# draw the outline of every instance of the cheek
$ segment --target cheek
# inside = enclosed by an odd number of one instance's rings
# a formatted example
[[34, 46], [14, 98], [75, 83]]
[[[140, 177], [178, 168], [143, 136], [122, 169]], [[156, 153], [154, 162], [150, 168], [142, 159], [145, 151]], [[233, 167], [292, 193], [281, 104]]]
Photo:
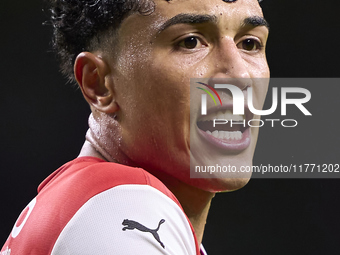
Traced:
[[268, 78], [270, 77], [270, 73], [265, 53], [261, 53], [263, 54], [256, 55], [256, 56], [244, 54], [244, 61], [246, 64], [246, 69], [247, 69], [250, 76], [250, 78]]
[[144, 65], [136, 69], [131, 77], [125, 80], [124, 84], [125, 88], [122, 88], [129, 97], [125, 96], [123, 99], [122, 114], [124, 119], [122, 125], [125, 132], [124, 137], [127, 137], [131, 143], [138, 140], [146, 144], [148, 143], [161, 144], [169, 137], [173, 140], [183, 140], [189, 121], [189, 108], [190, 100], [189, 96], [190, 80], [185, 76], [185, 72], [181, 72], [179, 68], [171, 68], [167, 62], [145, 61]]
[[256, 102], [258, 109], [262, 109], [268, 92], [269, 82], [269, 78], [257, 78], [259, 79], [254, 79], [253, 88], [254, 94], [253, 96], [254, 100], [252, 101]]
[[258, 61], [253, 65], [251, 69], [252, 71], [252, 77], [255, 78], [269, 78], [270, 76], [270, 72], [268, 64], [266, 59], [264, 55], [264, 57]]

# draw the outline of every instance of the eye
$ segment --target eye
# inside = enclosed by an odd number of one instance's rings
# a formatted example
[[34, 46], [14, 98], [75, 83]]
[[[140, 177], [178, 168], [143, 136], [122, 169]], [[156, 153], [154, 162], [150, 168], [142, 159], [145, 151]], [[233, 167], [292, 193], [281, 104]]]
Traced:
[[178, 46], [182, 48], [189, 49], [189, 50], [192, 49], [198, 48], [203, 46], [203, 45], [200, 40], [196, 37], [195, 36], [191, 36], [184, 39], [178, 43]]
[[242, 49], [242, 50], [249, 51], [257, 51], [263, 48], [263, 47], [260, 42], [254, 39], [248, 38], [239, 43], [238, 47]]

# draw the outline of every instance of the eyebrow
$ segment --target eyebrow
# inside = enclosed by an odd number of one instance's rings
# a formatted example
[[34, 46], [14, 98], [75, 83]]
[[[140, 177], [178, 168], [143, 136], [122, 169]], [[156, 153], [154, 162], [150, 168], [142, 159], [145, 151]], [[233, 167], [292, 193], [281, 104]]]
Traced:
[[245, 18], [241, 24], [241, 27], [251, 26], [254, 27], [262, 26], [266, 27], [269, 31], [269, 24], [263, 17], [259, 16], [250, 16], [252, 17]]
[[168, 20], [159, 28], [158, 33], [159, 33], [171, 26], [178, 24], [197, 24], [210, 22], [215, 23], [217, 23], [217, 17], [214, 15], [193, 14], [190, 14], [182, 13], [175, 16]]
[[[183, 13], [175, 16], [168, 20], [163, 24], [162, 24], [158, 30], [157, 34], [161, 33], [164, 30], [171, 26], [178, 24], [195, 24], [206, 23], [210, 22], [213, 23], [217, 23], [218, 18], [214, 15], [202, 14], [189, 14]], [[269, 31], [269, 25], [268, 23], [263, 17], [259, 16], [252, 16], [244, 19], [241, 23], [241, 27], [253, 26], [251, 27], [265, 26]]]

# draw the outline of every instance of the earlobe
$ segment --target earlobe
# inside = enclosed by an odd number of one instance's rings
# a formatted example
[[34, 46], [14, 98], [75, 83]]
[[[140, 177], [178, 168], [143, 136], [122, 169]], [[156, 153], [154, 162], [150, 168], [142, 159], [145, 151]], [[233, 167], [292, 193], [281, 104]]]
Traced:
[[118, 109], [118, 105], [115, 99], [114, 92], [113, 88], [114, 88], [112, 79], [110, 76], [110, 69], [107, 63], [101, 58], [89, 52], [81, 52], [77, 57], [75, 61], [74, 67], [74, 71], [75, 77], [82, 91], [84, 97], [89, 104], [94, 107], [98, 110], [107, 113], [115, 113]]

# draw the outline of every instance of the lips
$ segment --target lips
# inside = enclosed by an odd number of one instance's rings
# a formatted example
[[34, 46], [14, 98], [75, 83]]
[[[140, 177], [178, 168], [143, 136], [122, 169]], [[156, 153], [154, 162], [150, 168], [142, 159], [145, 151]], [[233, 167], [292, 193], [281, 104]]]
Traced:
[[214, 107], [208, 110], [208, 114], [200, 117], [197, 123], [197, 127], [199, 132], [209, 143], [214, 145], [220, 148], [228, 150], [242, 150], [246, 149], [249, 145], [251, 140], [249, 126], [247, 125], [248, 121], [252, 118], [252, 115], [247, 107], [245, 107], [245, 115], [232, 115], [232, 106], [217, 106], [219, 107]]

